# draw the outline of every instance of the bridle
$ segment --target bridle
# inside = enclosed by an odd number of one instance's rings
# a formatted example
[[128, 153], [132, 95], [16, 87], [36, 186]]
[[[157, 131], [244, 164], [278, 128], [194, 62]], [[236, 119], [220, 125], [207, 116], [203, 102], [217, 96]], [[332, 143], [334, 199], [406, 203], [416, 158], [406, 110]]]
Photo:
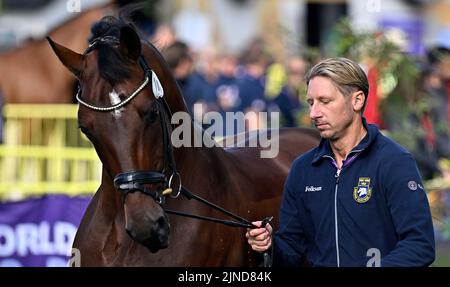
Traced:
[[[155, 72], [150, 69], [142, 54], [139, 58], [139, 63], [145, 74], [144, 80], [138, 88], [129, 96], [124, 100], [114, 105], [106, 107], [101, 107], [90, 104], [81, 99], [81, 85], [78, 91], [76, 97], [79, 104], [98, 112], [109, 112], [121, 108], [133, 100], [148, 84], [152, 78], [152, 86], [159, 112], [161, 125], [163, 132], [163, 140], [164, 156], [163, 169], [160, 171], [129, 171], [118, 174], [114, 177], [114, 185], [116, 189], [126, 194], [137, 191], [141, 192], [152, 197], [158, 204], [163, 205], [165, 202], [165, 197], [168, 193], [174, 198], [178, 197], [181, 191], [181, 178], [176, 168], [176, 164], [174, 159], [172, 147], [169, 140], [168, 124], [165, 119], [166, 113], [173, 116], [166, 101], [163, 96], [164, 94], [163, 89]], [[99, 44], [116, 45], [120, 44], [120, 40], [112, 35], [93, 39], [84, 53], [84, 55], [95, 49]], [[153, 190], [146, 187], [145, 184], [157, 184], [165, 186], [164, 190]], [[166, 159], [172, 173], [168, 181], [165, 173]], [[172, 184], [174, 179], [178, 180], [179, 184], [176, 189], [176, 194], [172, 195]]]
[[[166, 195], [176, 198], [181, 194], [190, 199], [194, 199], [203, 203], [239, 221], [232, 221], [195, 215], [173, 210], [164, 209], [165, 212], [178, 215], [221, 223], [231, 226], [247, 228], [256, 228], [251, 222], [220, 207], [194, 194], [182, 185], [181, 181], [181, 177], [177, 170], [169, 134], [170, 125], [165, 118], [171, 118], [172, 114], [168, 105], [164, 97], [164, 90], [156, 74], [148, 65], [142, 54], [139, 59], [139, 64], [145, 73], [145, 78], [141, 85], [129, 96], [124, 100], [114, 105], [107, 107], [99, 107], [88, 103], [81, 99], [81, 87], [76, 96], [76, 98], [79, 104], [96, 111], [103, 112], [113, 111], [126, 105], [140, 93], [147, 86], [151, 78], [152, 86], [152, 90], [155, 97], [159, 113], [163, 137], [164, 159], [163, 169], [160, 171], [128, 171], [117, 174], [114, 178], [114, 185], [118, 191], [126, 193], [138, 191], [150, 196], [160, 205], [163, 207]], [[85, 54], [93, 50], [100, 43], [111, 45], [116, 45], [120, 43], [118, 38], [111, 36], [106, 36], [92, 40]], [[144, 185], [153, 184], [162, 186], [161, 190], [152, 190]], [[168, 180], [165, 172], [166, 160], [171, 173]], [[179, 183], [174, 187], [175, 181]]]
[[[107, 112], [116, 110], [126, 105], [132, 100], [147, 86], [151, 78], [152, 86], [152, 92], [155, 97], [159, 113], [163, 137], [163, 142], [164, 156], [163, 167], [161, 171], [129, 171], [120, 173], [115, 176], [113, 180], [115, 188], [126, 195], [131, 192], [141, 192], [153, 198], [163, 209], [166, 213], [218, 223], [234, 227], [251, 228], [258, 228], [253, 223], [229, 211], [194, 194], [181, 184], [181, 177], [177, 169], [169, 134], [170, 125], [170, 119], [173, 117], [169, 107], [164, 97], [164, 90], [156, 74], [148, 65], [142, 53], [139, 58], [139, 64], [145, 73], [145, 78], [141, 85], [129, 96], [124, 100], [114, 105], [107, 107], [99, 107], [88, 103], [81, 99], [81, 85], [76, 96], [77, 101], [82, 105], [92, 110], [100, 112]], [[169, 195], [173, 198], [177, 198], [181, 193], [188, 199], [194, 199], [235, 219], [237, 221], [202, 216], [164, 208], [165, 200], [165, 196]], [[95, 49], [98, 44], [118, 45], [121, 42], [115, 36], [104, 36], [92, 40], [84, 55]], [[264, 266], [271, 267], [271, 259], [266, 251], [264, 254]], [[163, 187], [158, 190], [152, 190], [144, 185], [155, 184]], [[272, 222], [273, 217], [267, 217], [262, 220], [262, 226]], [[166, 162], [171, 172], [169, 179], [167, 178], [165, 170]], [[178, 181], [178, 185], [174, 189], [173, 182], [174, 180]], [[175, 195], [172, 193], [175, 189]], [[167, 117], [169, 121], [165, 121]]]

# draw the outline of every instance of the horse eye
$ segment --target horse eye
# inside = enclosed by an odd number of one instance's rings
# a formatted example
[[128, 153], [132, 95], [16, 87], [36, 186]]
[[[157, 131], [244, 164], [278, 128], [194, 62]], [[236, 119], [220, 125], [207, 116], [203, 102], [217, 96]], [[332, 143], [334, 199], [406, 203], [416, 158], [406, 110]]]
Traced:
[[87, 136], [89, 136], [90, 132], [89, 131], [86, 127], [79, 125], [78, 127], [81, 131], [81, 132]]
[[149, 122], [153, 123], [154, 122], [156, 121], [159, 114], [159, 113], [158, 109], [154, 106], [152, 106], [152, 107], [148, 112], [148, 116], [147, 114]]

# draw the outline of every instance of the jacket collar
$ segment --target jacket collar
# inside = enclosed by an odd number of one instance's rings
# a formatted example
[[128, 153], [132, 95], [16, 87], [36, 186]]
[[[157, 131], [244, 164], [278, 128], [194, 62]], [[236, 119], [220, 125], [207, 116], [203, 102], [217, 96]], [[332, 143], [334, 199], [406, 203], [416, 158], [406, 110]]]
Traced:
[[[365, 151], [364, 150], [372, 144], [379, 133], [379, 130], [376, 125], [371, 124], [367, 124], [366, 118], [362, 117], [363, 126], [367, 130], [367, 134], [359, 144], [353, 148], [349, 155], [353, 153]], [[325, 157], [330, 157], [335, 158], [331, 148], [329, 140], [325, 139], [321, 139], [320, 143], [313, 158], [312, 163], [315, 164]]]

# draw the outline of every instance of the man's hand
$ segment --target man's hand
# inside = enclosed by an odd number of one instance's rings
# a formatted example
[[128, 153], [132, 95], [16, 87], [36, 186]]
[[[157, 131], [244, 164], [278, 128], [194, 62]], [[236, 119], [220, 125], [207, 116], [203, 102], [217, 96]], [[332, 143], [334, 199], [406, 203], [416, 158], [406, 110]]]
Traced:
[[272, 244], [271, 233], [272, 235], [272, 227], [268, 222], [265, 227], [266, 228], [261, 228], [261, 222], [262, 221], [255, 221], [257, 222], [252, 222], [254, 225], [260, 227], [260, 228], [250, 229], [247, 230], [246, 237], [248, 238], [248, 242], [251, 246], [254, 251], [261, 252], [267, 251], [271, 246]]

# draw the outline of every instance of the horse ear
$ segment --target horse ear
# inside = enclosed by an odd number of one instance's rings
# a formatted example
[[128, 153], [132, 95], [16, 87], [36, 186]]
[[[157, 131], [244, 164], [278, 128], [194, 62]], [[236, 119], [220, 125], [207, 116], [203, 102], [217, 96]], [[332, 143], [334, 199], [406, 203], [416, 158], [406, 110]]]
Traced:
[[48, 42], [59, 59], [75, 76], [79, 75], [82, 69], [83, 65], [83, 60], [84, 56], [73, 51], [63, 46], [58, 44], [55, 42], [49, 37], [47, 37]]
[[120, 33], [120, 48], [123, 54], [127, 56], [129, 58], [134, 61], [137, 61], [139, 57], [141, 54], [141, 43], [139, 35], [136, 32], [132, 27], [127, 25], [127, 26], [122, 27]]

